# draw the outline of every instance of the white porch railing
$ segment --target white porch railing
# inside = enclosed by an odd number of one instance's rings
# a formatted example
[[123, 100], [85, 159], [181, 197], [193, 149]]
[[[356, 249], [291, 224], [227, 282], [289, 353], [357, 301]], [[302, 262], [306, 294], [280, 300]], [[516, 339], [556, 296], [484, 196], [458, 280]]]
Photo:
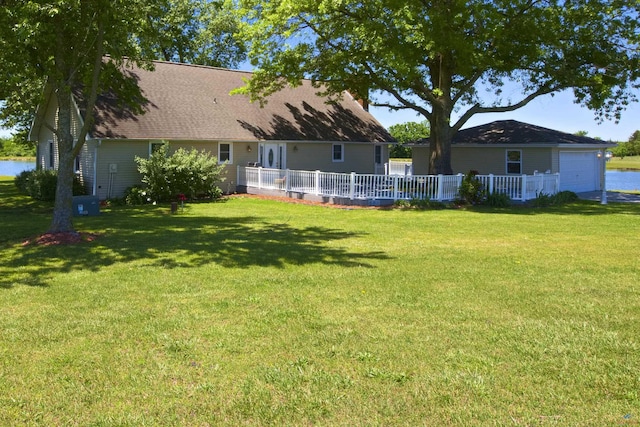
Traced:
[[[425, 199], [437, 201], [449, 201], [458, 198], [458, 190], [462, 182], [463, 174], [453, 175], [438, 175], [408, 176], [327, 172], [315, 171], [283, 170], [258, 167], [249, 167], [237, 166], [237, 180], [238, 186], [310, 194], [318, 196], [376, 200]], [[536, 198], [539, 193], [554, 194], [559, 191], [559, 174], [537, 174], [508, 176], [494, 175], [476, 175], [489, 193], [505, 193], [513, 200], [523, 201]]]

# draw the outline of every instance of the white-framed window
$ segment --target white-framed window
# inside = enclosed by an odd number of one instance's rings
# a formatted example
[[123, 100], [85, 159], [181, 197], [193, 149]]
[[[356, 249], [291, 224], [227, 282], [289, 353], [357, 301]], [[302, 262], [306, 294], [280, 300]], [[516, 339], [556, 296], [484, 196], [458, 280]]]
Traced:
[[375, 164], [382, 164], [382, 146], [380, 145], [376, 145], [374, 149]]
[[332, 161], [335, 162], [343, 162], [344, 160], [344, 144], [333, 144], [332, 147]]
[[161, 141], [151, 141], [149, 144], [149, 156], [150, 156], [157, 151], [166, 144], [165, 142]]
[[229, 164], [233, 164], [233, 156], [232, 149], [233, 145], [229, 143], [218, 143], [218, 153], [217, 155], [219, 163], [223, 163], [227, 162]]
[[522, 150], [506, 150], [506, 174], [522, 174]]

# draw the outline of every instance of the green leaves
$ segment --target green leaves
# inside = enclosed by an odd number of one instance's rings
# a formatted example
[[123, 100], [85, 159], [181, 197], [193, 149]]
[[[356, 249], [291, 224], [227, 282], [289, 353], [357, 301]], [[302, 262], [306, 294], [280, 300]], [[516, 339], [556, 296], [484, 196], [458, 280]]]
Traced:
[[[615, 0], [548, 0], [537, 2], [527, 0], [465, 1], [461, 0], [412, 2], [396, 0], [373, 0], [365, 2], [349, 0], [284, 0], [280, 1], [240, 0], [239, 14], [244, 21], [241, 32], [245, 40], [250, 43], [249, 58], [261, 70], [246, 88], [256, 98], [261, 98], [281, 88], [283, 82], [291, 83], [304, 77], [323, 83], [329, 91], [338, 92], [348, 89], [371, 94], [370, 104], [397, 109], [414, 109], [430, 121], [432, 132], [444, 136], [435, 139], [449, 145], [452, 136], [475, 113], [512, 111], [523, 106], [538, 96], [573, 87], [578, 101], [604, 118], [617, 118], [628, 103], [636, 100], [640, 76], [640, 31], [638, 2]], [[520, 89], [521, 99], [501, 100], [501, 87], [506, 83]], [[457, 109], [461, 112], [458, 122], [451, 122], [452, 112]], [[450, 150], [437, 150], [447, 156]]]

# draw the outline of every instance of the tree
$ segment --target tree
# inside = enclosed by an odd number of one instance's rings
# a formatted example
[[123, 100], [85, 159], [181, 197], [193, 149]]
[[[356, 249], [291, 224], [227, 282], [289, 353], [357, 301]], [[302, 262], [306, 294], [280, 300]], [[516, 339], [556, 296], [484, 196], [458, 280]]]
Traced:
[[[260, 100], [288, 84], [297, 85], [302, 78], [311, 78], [324, 91], [336, 94], [345, 89], [355, 92], [361, 98], [369, 98], [371, 105], [387, 107], [395, 110], [412, 109], [424, 116], [430, 123], [430, 173], [451, 173], [451, 141], [456, 132], [475, 114], [513, 111], [524, 106], [537, 97], [569, 89], [573, 90], [576, 101], [594, 110], [600, 119], [618, 119], [626, 104], [636, 99], [635, 90], [639, 87], [640, 27], [638, 20], [640, 5], [636, 0], [429, 0], [419, 1], [371, 0], [366, 2], [351, 0], [239, 0], [241, 13], [245, 22], [242, 32], [251, 43], [249, 56], [257, 71], [243, 91]], [[453, 122], [453, 112], [459, 113], [459, 118]]]
[[141, 47], [143, 55], [149, 58], [220, 67], [234, 67], [246, 59], [246, 46], [233, 34], [237, 31], [239, 23], [229, 3], [218, 0], [158, 0], [153, 6], [153, 13], [147, 16], [146, 27], [158, 37], [141, 40]]
[[[136, 84], [125, 84], [126, 77], [121, 70], [126, 60], [136, 60], [137, 46], [135, 40], [146, 37], [141, 31], [150, 3], [146, 0], [66, 0], [32, 1], [6, 0], [0, 14], [0, 33], [2, 41], [0, 52], [0, 64], [8, 73], [8, 78], [0, 83], [0, 96], [6, 103], [3, 113], [5, 121], [23, 125], [34, 113], [35, 107], [42, 99], [42, 88], [46, 84], [57, 101], [58, 113], [56, 123], [45, 124], [54, 134], [58, 143], [59, 166], [53, 217], [49, 232], [73, 232], [72, 215], [72, 186], [74, 174], [74, 159], [79, 153], [93, 122], [94, 108], [99, 92], [111, 90], [124, 102], [129, 101], [133, 109], [140, 103], [141, 96]], [[76, 136], [72, 130], [73, 105], [72, 94], [82, 98], [86, 112], [83, 125]], [[103, 60], [105, 55], [110, 55], [109, 60]]]
[[[44, 123], [54, 134], [58, 144], [58, 176], [53, 216], [49, 232], [73, 232], [72, 213], [72, 185], [74, 173], [74, 160], [80, 152], [93, 123], [94, 109], [99, 94], [108, 93], [134, 113], [143, 113], [142, 105], [145, 101], [133, 77], [126, 70], [128, 64], [134, 63], [140, 67], [153, 68], [148, 60], [157, 57], [152, 53], [165, 52], [172, 59], [198, 60], [206, 57], [217, 63], [226, 59], [222, 54], [214, 58], [212, 51], [219, 46], [207, 39], [217, 27], [198, 28], [201, 46], [191, 42], [192, 30], [189, 26], [178, 34], [157, 27], [158, 23], [168, 22], [175, 27], [179, 21], [195, 26], [202, 22], [188, 14], [197, 12], [202, 19], [213, 17], [214, 9], [208, 2], [197, 0], [72, 0], [2, 0], [0, 11], [0, 67], [3, 71], [3, 77], [0, 81], [0, 101], [4, 101], [0, 114], [1, 125], [26, 130], [33, 119], [36, 107], [43, 99], [44, 85], [55, 96], [59, 110], [56, 123]], [[76, 136], [72, 131], [73, 103], [72, 94], [80, 101], [85, 112], [83, 125]], [[235, 60], [239, 57], [232, 53], [226, 60]]]
[[393, 125], [388, 128], [389, 132], [399, 144], [392, 147], [390, 153], [390, 157], [395, 158], [407, 158], [411, 157], [411, 149], [403, 144], [416, 142], [429, 137], [429, 124], [426, 120], [421, 122], [407, 122]]

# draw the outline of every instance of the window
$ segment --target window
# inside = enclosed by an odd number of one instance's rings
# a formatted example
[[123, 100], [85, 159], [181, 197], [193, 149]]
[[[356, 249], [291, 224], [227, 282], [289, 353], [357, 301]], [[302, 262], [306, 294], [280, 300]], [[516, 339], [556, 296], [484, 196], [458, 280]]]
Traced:
[[507, 174], [522, 174], [522, 154], [521, 150], [506, 150], [506, 170]]
[[154, 153], [160, 149], [166, 143], [162, 142], [151, 142], [149, 147], [149, 155], [153, 154]]
[[378, 145], [376, 145], [375, 148], [375, 164], [381, 164], [382, 162], [382, 146]]
[[343, 162], [344, 160], [344, 145], [342, 144], [333, 144], [332, 149], [332, 161], [335, 162]]
[[54, 160], [55, 151], [54, 150], [54, 141], [49, 139], [48, 144], [48, 155], [49, 157], [48, 162], [48, 166], [51, 170], [55, 167]]
[[232, 145], [228, 143], [219, 143], [218, 146], [218, 162], [221, 163], [226, 163], [224, 162], [232, 163]]

